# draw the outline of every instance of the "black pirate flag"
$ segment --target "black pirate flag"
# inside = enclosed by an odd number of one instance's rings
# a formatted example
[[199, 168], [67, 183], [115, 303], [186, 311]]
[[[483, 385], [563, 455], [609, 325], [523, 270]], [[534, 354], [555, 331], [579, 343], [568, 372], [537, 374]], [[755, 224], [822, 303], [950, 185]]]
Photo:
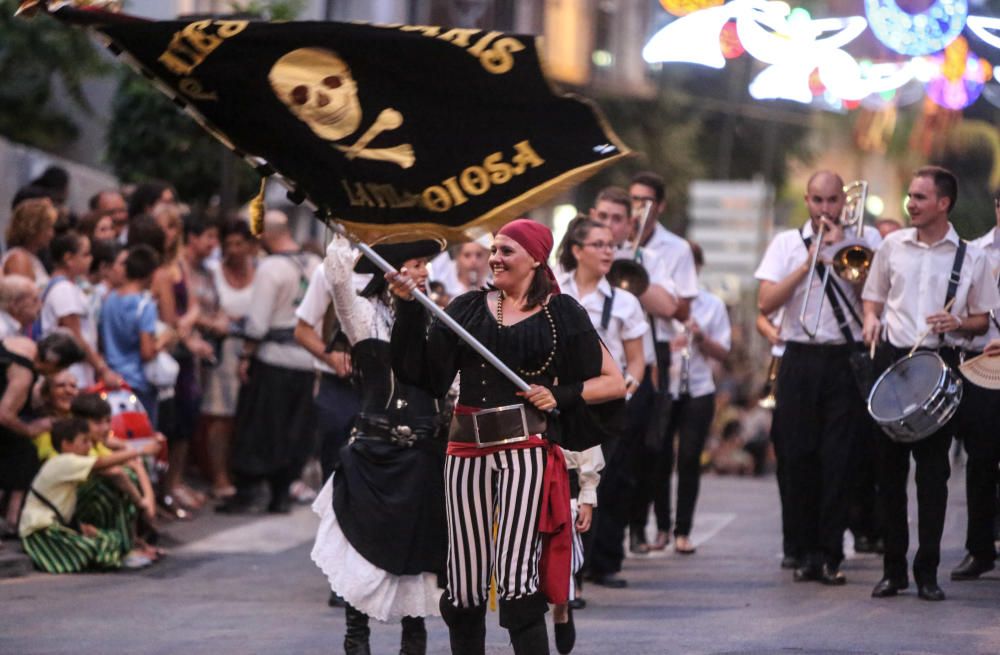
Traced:
[[535, 38], [490, 31], [423, 26], [300, 22], [270, 23], [225, 19], [157, 22], [129, 20], [126, 16], [64, 8], [53, 13], [67, 21], [88, 23], [169, 92], [211, 132], [230, 147], [285, 179], [324, 216], [342, 223], [355, 236], [371, 241], [441, 237], [459, 241], [493, 228], [630, 153], [591, 104], [580, 98], [558, 94], [543, 74]]

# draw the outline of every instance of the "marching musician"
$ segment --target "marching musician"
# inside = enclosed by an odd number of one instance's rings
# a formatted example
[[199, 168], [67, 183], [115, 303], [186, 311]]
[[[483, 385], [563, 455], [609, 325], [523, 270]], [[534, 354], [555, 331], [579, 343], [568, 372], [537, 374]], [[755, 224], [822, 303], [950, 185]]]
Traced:
[[[650, 411], [642, 412], [640, 401], [634, 409], [646, 416], [646, 422], [637, 426], [636, 434], [647, 434], [647, 430], [654, 432], [645, 440], [646, 448], [637, 449], [634, 469], [637, 478], [630, 519], [630, 548], [635, 554], [665, 549], [668, 544], [671, 524], [668, 491], [665, 485], [656, 485], [672, 464], [672, 454], [667, 452], [667, 427], [669, 404], [670, 343], [674, 336], [673, 318], [683, 322], [689, 318], [691, 303], [699, 291], [693, 254], [687, 241], [666, 229], [659, 221], [666, 208], [665, 183], [662, 177], [652, 172], [640, 172], [632, 178], [629, 190], [639, 241], [638, 258], [649, 274], [650, 286], [639, 298], [650, 319], [650, 326], [654, 343], [658, 380], [649, 379], [634, 397], [638, 401], [646, 391], [651, 399]], [[656, 515], [657, 535], [653, 544], [646, 544], [645, 530], [651, 501]], [[638, 225], [647, 206], [650, 212], [644, 225]], [[619, 251], [618, 257], [632, 256], [632, 252]]]
[[[665, 492], [667, 520], [670, 516], [671, 478], [674, 461], [673, 436], [677, 434], [677, 501], [674, 528], [674, 551], [680, 554], [693, 554], [697, 548], [690, 538], [700, 485], [701, 457], [715, 412], [715, 386], [711, 361], [722, 363], [728, 356], [731, 345], [731, 326], [727, 309], [722, 299], [701, 287], [692, 303], [690, 318], [676, 326], [672, 347], [671, 393], [673, 400], [668, 427], [666, 449], [668, 464], [657, 484], [658, 489]], [[704, 266], [703, 250], [697, 243], [690, 242], [698, 274]]]
[[[966, 475], [967, 522], [966, 557], [950, 574], [952, 580], [972, 580], [995, 568], [996, 550], [993, 538], [993, 522], [1000, 455], [1000, 443], [994, 431], [1000, 417], [1000, 392], [967, 383], [964, 387], [964, 396], [985, 412], [973, 421], [969, 421], [963, 433], [963, 444], [967, 454]], [[1000, 189], [993, 196], [997, 226], [969, 244], [982, 249], [986, 255], [988, 271], [995, 286], [1000, 275]], [[970, 347], [975, 352], [983, 351], [987, 344], [1000, 338], [1000, 318], [995, 311], [990, 311], [987, 334], [975, 337]]]
[[[781, 459], [786, 473], [787, 526], [801, 558], [793, 576], [796, 581], [819, 581], [830, 586], [847, 582], [839, 567], [844, 557], [842, 543], [847, 521], [850, 462], [854, 439], [867, 427], [862, 399], [850, 362], [851, 354], [861, 349], [860, 288], [831, 273], [827, 285], [823, 284], [824, 263], [812, 266], [817, 247], [826, 252], [846, 240], [848, 230], [839, 222], [847, 200], [841, 176], [829, 171], [819, 171], [808, 180], [805, 200], [810, 219], [801, 229], [783, 231], [773, 238], [754, 276], [760, 281], [758, 301], [760, 311], [767, 316], [783, 308], [785, 313], [780, 332], [786, 348], [778, 375], [774, 420], [781, 428]], [[863, 232], [864, 243], [873, 251], [881, 241], [875, 229]], [[817, 243], [817, 234], [823, 231], [822, 243]]]
[[[594, 514], [592, 537], [585, 542], [585, 566], [588, 578], [596, 584], [611, 588], [624, 588], [628, 582], [617, 574], [621, 569], [625, 554], [623, 544], [625, 530], [630, 514], [631, 493], [634, 486], [633, 474], [634, 462], [641, 437], [637, 437], [641, 426], [646, 423], [652, 386], [648, 381], [636, 398], [631, 398], [626, 406], [627, 427], [621, 438], [603, 444], [603, 453], [607, 463], [598, 491], [599, 511]], [[619, 186], [603, 187], [588, 214], [591, 219], [608, 228], [617, 253], [630, 252], [626, 245], [633, 226], [631, 200], [627, 191]], [[632, 348], [632, 366], [618, 358], [625, 371], [630, 394], [635, 394], [644, 378], [649, 379], [656, 371], [652, 345], [647, 317], [637, 299], [627, 291], [620, 289], [611, 305], [612, 316], [626, 308], [634, 307], [643, 326], [640, 346], [642, 357], [640, 375], [635, 370], [635, 344]], [[628, 328], [630, 333], [639, 334], [638, 328]], [[560, 262], [560, 269], [566, 272], [565, 263]], [[631, 316], [629, 321], [630, 325], [637, 317]]]
[[[984, 251], [961, 241], [948, 218], [957, 198], [958, 182], [952, 173], [935, 165], [917, 169], [909, 185], [907, 207], [912, 226], [889, 235], [874, 258], [864, 289], [864, 341], [869, 344], [880, 340], [883, 313], [887, 342], [880, 346], [876, 364], [881, 369], [905, 355], [914, 345], [936, 349], [948, 366], [957, 367], [969, 338], [986, 332], [990, 311], [1000, 306], [1000, 297]], [[885, 514], [885, 548], [883, 576], [871, 592], [874, 598], [889, 597], [908, 587], [907, 563], [908, 529], [906, 488], [911, 453], [916, 461], [919, 545], [912, 566], [919, 597], [932, 602], [946, 599], [936, 579], [947, 502], [951, 437], [956, 433], [976, 439], [975, 421], [990, 411], [966, 381], [964, 397], [953, 419], [927, 438], [905, 444], [890, 440], [885, 434], [878, 435], [879, 465], [879, 488]]]

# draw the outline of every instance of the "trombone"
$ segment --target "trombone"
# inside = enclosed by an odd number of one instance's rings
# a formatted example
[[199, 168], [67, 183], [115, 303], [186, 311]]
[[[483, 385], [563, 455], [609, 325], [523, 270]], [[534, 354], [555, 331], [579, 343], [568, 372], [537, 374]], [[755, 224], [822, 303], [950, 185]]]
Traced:
[[868, 181], [858, 180], [844, 186], [844, 192], [846, 197], [845, 204], [838, 221], [841, 227], [856, 227], [856, 238], [840, 246], [832, 258], [831, 265], [825, 268], [820, 289], [819, 305], [816, 311], [815, 323], [811, 326], [807, 325], [806, 317], [811, 295], [826, 226], [822, 221], [815, 239], [815, 248], [799, 317], [799, 321], [804, 331], [811, 339], [815, 339], [819, 329], [822, 309], [826, 294], [826, 288], [829, 283], [831, 269], [842, 279], [853, 284], [862, 283], [866, 279], [874, 253], [863, 241], [865, 203], [868, 191]]
[[611, 285], [630, 292], [637, 297], [642, 295], [649, 287], [649, 278], [648, 273], [644, 267], [639, 261], [642, 238], [652, 211], [653, 201], [646, 201], [643, 205], [642, 215], [641, 215], [631, 257], [627, 259], [618, 259], [614, 261], [606, 277]]

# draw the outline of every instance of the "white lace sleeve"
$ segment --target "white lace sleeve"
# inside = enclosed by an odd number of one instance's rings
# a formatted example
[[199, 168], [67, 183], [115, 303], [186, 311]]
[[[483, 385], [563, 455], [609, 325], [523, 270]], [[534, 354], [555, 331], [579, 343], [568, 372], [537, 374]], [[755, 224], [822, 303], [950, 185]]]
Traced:
[[373, 305], [370, 301], [357, 295], [353, 280], [353, 270], [356, 257], [348, 240], [336, 234], [329, 245], [324, 262], [324, 274], [332, 293], [334, 306], [341, 327], [351, 344], [375, 336], [375, 314]]

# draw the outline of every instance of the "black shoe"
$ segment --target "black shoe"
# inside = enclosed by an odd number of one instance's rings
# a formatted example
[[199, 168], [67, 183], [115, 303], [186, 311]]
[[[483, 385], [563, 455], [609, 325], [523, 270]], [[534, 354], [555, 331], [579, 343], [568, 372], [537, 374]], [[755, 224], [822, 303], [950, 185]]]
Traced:
[[570, 609], [575, 610], [582, 610], [586, 608], [587, 604], [586, 600], [582, 598], [575, 598], [568, 601], [568, 605]]
[[819, 579], [822, 584], [830, 586], [840, 586], [846, 584], [846, 578], [843, 572], [839, 570], [839, 566], [828, 564], [823, 564], [820, 570]]
[[820, 581], [821, 577], [821, 567], [813, 564], [809, 564], [795, 569], [793, 576], [794, 582]]
[[884, 577], [875, 586], [871, 594], [872, 598], [885, 598], [895, 596], [901, 591], [907, 589], [909, 585], [907, 580], [893, 580], [888, 577]]
[[614, 574], [608, 574], [606, 575], [594, 575], [589, 579], [593, 584], [613, 589], [621, 589], [628, 586], [628, 581]]
[[400, 655], [426, 655], [427, 645], [427, 634], [424, 619], [420, 617], [404, 617], [401, 622], [402, 626], [401, 644]]
[[328, 599], [328, 606], [332, 608], [344, 607], [346, 606], [346, 602], [340, 595], [332, 591]]
[[973, 580], [979, 578], [982, 574], [995, 569], [994, 561], [981, 559], [977, 558], [970, 554], [967, 554], [960, 564], [950, 572], [950, 580], [957, 581]]
[[784, 555], [781, 561], [780, 567], [783, 569], [795, 569], [799, 568], [800, 564], [800, 559], [796, 557], [789, 555]]
[[929, 601], [942, 601], [946, 598], [943, 591], [936, 582], [918, 584], [918, 595], [921, 599]]
[[557, 652], [561, 655], [568, 655], [572, 650], [575, 644], [575, 639], [576, 635], [572, 609], [568, 609], [568, 621], [565, 623], [554, 623], [555, 641]]
[[370, 655], [369, 637], [370, 635], [369, 618], [366, 614], [347, 604], [345, 608], [346, 626], [344, 641], [344, 647], [345, 655]]

